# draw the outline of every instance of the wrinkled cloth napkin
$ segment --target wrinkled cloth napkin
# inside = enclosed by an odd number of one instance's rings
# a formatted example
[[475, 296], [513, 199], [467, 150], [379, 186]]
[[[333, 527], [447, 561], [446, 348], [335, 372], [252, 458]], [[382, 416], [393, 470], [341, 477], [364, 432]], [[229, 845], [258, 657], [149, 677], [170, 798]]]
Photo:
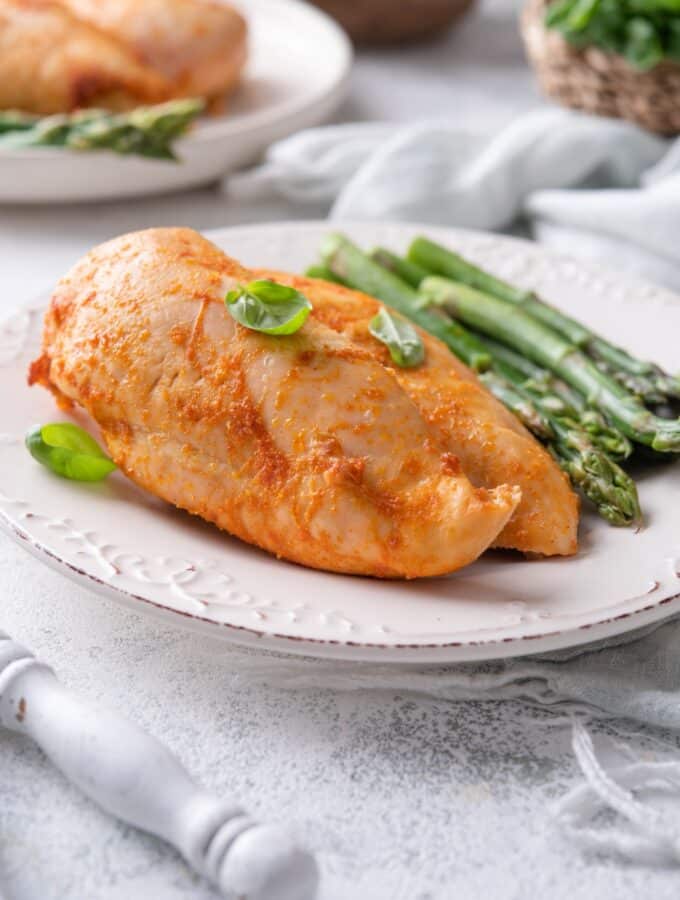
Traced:
[[276, 196], [335, 220], [398, 220], [490, 230], [514, 230], [521, 219], [536, 240], [564, 252], [594, 258], [680, 291], [680, 139], [674, 143], [650, 134], [629, 123], [558, 109], [544, 109], [525, 115], [494, 136], [471, 134], [455, 121], [402, 125], [380, 124], [346, 124], [306, 130], [271, 146], [262, 166], [229, 178], [227, 190], [242, 198]]
[[[411, 125], [349, 124], [308, 130], [273, 145], [261, 166], [229, 179], [228, 190], [241, 198], [279, 196], [313, 213], [337, 220], [396, 220], [497, 230], [515, 230], [522, 220], [536, 239], [565, 253], [583, 254], [680, 290], [680, 144], [655, 137], [630, 124], [550, 108], [524, 116], [494, 137], [470, 135], [459, 124], [440, 122]], [[503, 662], [420, 669], [300, 659], [269, 654], [240, 654], [238, 669], [243, 677], [256, 677], [291, 689], [323, 686], [330, 689], [408, 691], [445, 700], [515, 699], [552, 710], [559, 721], [567, 717], [572, 728], [572, 747], [586, 779], [555, 808], [557, 819], [575, 841], [596, 852], [614, 852], [636, 862], [680, 862], [680, 763], [675, 757], [676, 742], [672, 737], [660, 759], [597, 759], [586, 723], [603, 719], [625, 728], [626, 720], [667, 732], [680, 731], [680, 619], [587, 648]], [[617, 813], [603, 824], [601, 812]]]
[[[223, 643], [203, 643], [202, 650], [232, 669], [235, 679], [254, 680], [291, 690], [379, 691], [405, 693], [454, 702], [477, 700], [516, 700], [552, 712], [555, 725], [572, 727], [571, 745], [585, 780], [557, 802], [552, 813], [565, 835], [586, 850], [623, 857], [638, 864], [680, 864], [680, 760], [677, 755], [680, 727], [680, 617], [620, 636], [570, 650], [495, 662], [423, 667], [313, 659], [233, 647], [225, 655]], [[614, 750], [605, 744], [596, 755], [587, 725], [605, 721], [610, 734], [623, 740], [635, 736], [635, 726], [644, 726], [647, 735], [652, 733], [661, 752], [640, 755], [617, 739]]]

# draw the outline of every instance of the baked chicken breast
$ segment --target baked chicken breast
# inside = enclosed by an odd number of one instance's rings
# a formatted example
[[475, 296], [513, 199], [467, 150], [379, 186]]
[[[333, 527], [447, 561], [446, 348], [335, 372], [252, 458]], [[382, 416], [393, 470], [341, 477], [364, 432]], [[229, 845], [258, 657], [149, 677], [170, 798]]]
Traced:
[[42, 115], [69, 111], [82, 107], [99, 107], [122, 109], [163, 101], [171, 95], [171, 84], [165, 77], [140, 62], [133, 51], [115, 37], [77, 18], [62, 6], [43, 0], [0, 0], [0, 109], [17, 109]]
[[513, 516], [494, 542], [494, 546], [543, 555], [570, 555], [576, 552], [579, 511], [579, 501], [566, 476], [550, 455], [503, 405], [481, 385], [474, 373], [454, 356], [442, 342], [421, 331], [420, 335], [426, 347], [425, 362], [416, 368], [400, 368], [392, 364], [387, 348], [372, 337], [367, 326], [381, 305], [372, 298], [335, 284], [261, 269], [257, 277], [268, 277], [296, 287], [313, 301], [315, 318], [358, 344], [378, 362], [392, 370], [397, 381], [413, 401], [438, 438], [459, 460], [465, 473], [475, 485], [491, 488], [505, 483], [520, 486], [522, 498]]
[[58, 0], [81, 20], [91, 23], [119, 40], [133, 52], [139, 61], [159, 73], [170, 83], [172, 96], [201, 96], [209, 99], [226, 96], [235, 87], [246, 58], [246, 23], [242, 16], [229, 5], [209, 0]]
[[[236, 324], [223, 303], [226, 291], [254, 276], [194, 231], [181, 229], [152, 229], [121, 237], [92, 250], [57, 286], [46, 315], [42, 355], [32, 364], [29, 380], [50, 387], [62, 405], [79, 404], [96, 420], [113, 459], [131, 479], [155, 494], [276, 555], [314, 568], [387, 577], [413, 577], [446, 574], [474, 560], [497, 539], [520, 502], [520, 490], [513, 482], [488, 487], [470, 482], [445, 432], [430, 421], [387, 360], [323, 315], [325, 288], [307, 281], [313, 303], [321, 303], [296, 335], [267, 336]], [[374, 302], [358, 294], [355, 301], [373, 310]], [[424, 336], [429, 351], [435, 342]]]

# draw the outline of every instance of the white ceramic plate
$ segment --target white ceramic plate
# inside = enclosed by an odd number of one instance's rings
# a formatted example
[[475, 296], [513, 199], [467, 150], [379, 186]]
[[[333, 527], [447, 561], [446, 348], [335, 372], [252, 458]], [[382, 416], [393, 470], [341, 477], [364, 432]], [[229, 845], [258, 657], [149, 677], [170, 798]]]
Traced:
[[[394, 661], [431, 662], [504, 657], [581, 644], [647, 624], [680, 609], [680, 464], [659, 466], [640, 473], [639, 487], [647, 524], [641, 532], [612, 528], [585, 509], [580, 533], [581, 549], [576, 558], [527, 561], [515, 554], [494, 552], [453, 576], [407, 583], [327, 574], [279, 561], [147, 495], [118, 473], [99, 486], [63, 481], [37, 465], [23, 448], [22, 436], [31, 424], [62, 419], [46, 391], [25, 386], [27, 363], [38, 353], [41, 307], [18, 313], [0, 327], [0, 386], [5, 434], [0, 435], [0, 523], [28, 549], [75, 580], [138, 609], [150, 610], [172, 621], [237, 642], [314, 655]], [[621, 343], [672, 368], [678, 361], [676, 343], [680, 328], [680, 299], [662, 290], [641, 285], [549, 253], [532, 244], [491, 235], [410, 226], [361, 224], [343, 228], [363, 244], [404, 248], [414, 234], [425, 231], [507, 278], [535, 289]], [[293, 223], [220, 230], [209, 236], [243, 263], [301, 271], [312, 261], [328, 223]]]
[[18, 151], [0, 150], [0, 202], [31, 203], [91, 201], [173, 191], [210, 182], [256, 159], [270, 143], [296, 131], [320, 123], [332, 114], [346, 94], [352, 58], [351, 46], [343, 31], [324, 13], [298, 0], [234, 0], [234, 5], [241, 9], [249, 23], [249, 57], [243, 79], [224, 116], [202, 119], [192, 132], [174, 145], [182, 161], [178, 163], [120, 156], [106, 151], [77, 153], [58, 149], [42, 148]]

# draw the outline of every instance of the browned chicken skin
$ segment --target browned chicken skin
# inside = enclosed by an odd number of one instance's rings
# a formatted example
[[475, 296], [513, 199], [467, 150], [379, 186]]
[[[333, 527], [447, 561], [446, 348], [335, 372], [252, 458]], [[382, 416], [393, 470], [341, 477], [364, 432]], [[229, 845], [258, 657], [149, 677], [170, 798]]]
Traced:
[[110, 35], [85, 22], [80, 21], [59, 5], [41, 0], [0, 0], [0, 109], [18, 109], [39, 114], [66, 112], [80, 107], [93, 106], [121, 109], [162, 101], [170, 97], [170, 84], [164, 77], [138, 61], [133, 51]]
[[[470, 483], [445, 433], [430, 422], [400, 381], [400, 374], [361, 339], [355, 340], [325, 318], [324, 287], [308, 281], [312, 301], [320, 303], [298, 334], [285, 337], [265, 336], [236, 324], [222, 303], [227, 289], [253, 275], [190, 229], [156, 229], [124, 236], [94, 249], [59, 283], [46, 316], [42, 356], [31, 366], [30, 380], [48, 386], [63, 403], [81, 404], [98, 423], [111, 455], [127, 475], [153, 493], [273, 553], [311, 567], [388, 577], [446, 574], [474, 560], [497, 538], [521, 500], [518, 487], [500, 483], [492, 489]], [[354, 295], [370, 311], [374, 301]], [[427, 338], [428, 353], [436, 343]]]
[[439, 341], [421, 332], [426, 348], [425, 363], [417, 368], [406, 369], [393, 366], [386, 348], [369, 334], [368, 324], [381, 305], [374, 299], [334, 284], [276, 272], [262, 271], [258, 275], [294, 285], [312, 300], [316, 317], [334, 330], [347, 336], [384, 365], [393, 368], [396, 378], [442, 441], [460, 460], [463, 470], [474, 484], [490, 488], [502, 484], [516, 484], [521, 488], [522, 499], [512, 518], [495, 541], [495, 546], [544, 555], [570, 555], [576, 552], [579, 502], [566, 476], [547, 452], [512, 414], [481, 385], [475, 375]]

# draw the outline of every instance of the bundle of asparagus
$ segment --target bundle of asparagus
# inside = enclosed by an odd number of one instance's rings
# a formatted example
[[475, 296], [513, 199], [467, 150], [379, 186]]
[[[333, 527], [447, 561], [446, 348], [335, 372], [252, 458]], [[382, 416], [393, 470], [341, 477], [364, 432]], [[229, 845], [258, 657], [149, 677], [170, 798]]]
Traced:
[[17, 149], [40, 147], [61, 147], [80, 151], [102, 149], [125, 155], [133, 154], [149, 158], [176, 160], [171, 143], [186, 131], [191, 123], [205, 107], [201, 99], [181, 99], [153, 106], [139, 107], [129, 112], [117, 113], [94, 109], [65, 114], [41, 117], [16, 111], [0, 111], [0, 148]]
[[322, 265], [310, 269], [307, 274], [343, 283], [380, 299], [443, 341], [463, 361], [478, 372], [482, 381], [548, 448], [575, 485], [595, 504], [601, 516], [614, 525], [636, 525], [642, 520], [635, 482], [620, 466], [638, 444], [662, 455], [680, 452], [680, 421], [677, 417], [680, 381], [654, 364], [637, 359], [530, 293], [505, 283], [452, 252], [422, 237], [413, 241], [405, 259], [379, 247], [368, 256], [343, 235], [329, 235], [321, 249]]

